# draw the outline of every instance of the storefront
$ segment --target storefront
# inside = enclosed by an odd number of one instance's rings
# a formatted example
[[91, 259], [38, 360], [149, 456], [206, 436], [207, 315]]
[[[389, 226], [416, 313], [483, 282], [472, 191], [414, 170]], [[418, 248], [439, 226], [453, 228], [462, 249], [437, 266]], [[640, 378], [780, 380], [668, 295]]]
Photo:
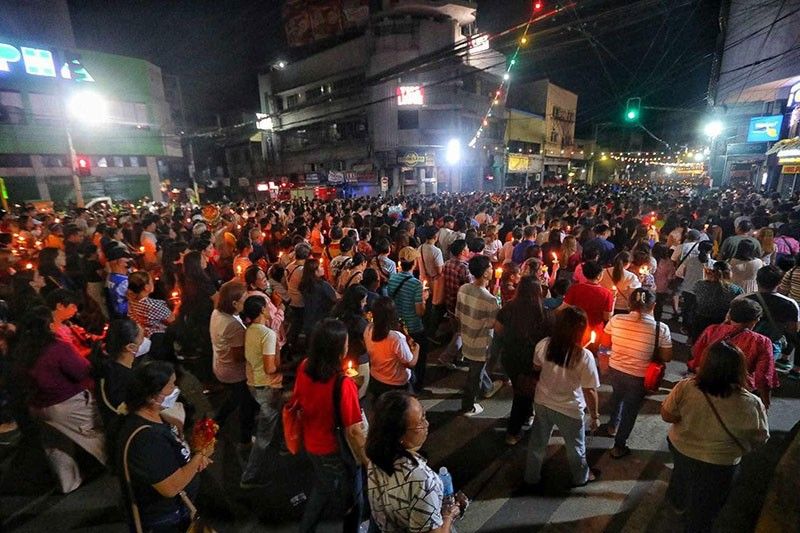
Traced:
[[505, 187], [527, 187], [534, 183], [538, 183], [541, 179], [543, 164], [541, 155], [537, 155], [514, 153], [508, 153], [507, 160]]
[[780, 169], [780, 175], [778, 179], [778, 191], [784, 196], [789, 196], [800, 189], [800, 179], [797, 178], [800, 173], [800, 137], [782, 140], [775, 144], [767, 153], [768, 156], [776, 155]]

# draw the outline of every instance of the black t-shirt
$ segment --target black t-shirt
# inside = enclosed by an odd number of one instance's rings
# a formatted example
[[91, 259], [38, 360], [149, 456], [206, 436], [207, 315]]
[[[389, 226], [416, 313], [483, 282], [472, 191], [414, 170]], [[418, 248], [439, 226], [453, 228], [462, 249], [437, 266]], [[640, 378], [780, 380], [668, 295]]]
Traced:
[[[126, 400], [125, 399], [130, 381], [131, 382], [133, 370], [114, 361], [108, 364], [106, 373], [101, 380], [97, 382], [98, 391], [96, 397], [100, 399], [98, 403], [101, 415], [107, 428], [110, 422], [116, 415], [115, 409]], [[102, 386], [102, 390], [98, 389]]]
[[[798, 315], [798, 305], [794, 301], [780, 294], [766, 293], [759, 293], [758, 295], [754, 294], [748, 295], [747, 297], [759, 303], [763, 308], [765, 303], [776, 327], [772, 326], [767, 316], [767, 309], [765, 309], [759, 322], [753, 330], [757, 332], [769, 337], [774, 341], [779, 340], [784, 334], [784, 324], [800, 321]], [[764, 304], [761, 303], [759, 296], [763, 299]]]
[[[166, 479], [183, 466], [188, 463], [191, 455], [188, 445], [180, 440], [175, 429], [167, 423], [157, 424], [136, 415], [130, 415], [124, 423], [118, 442], [117, 454], [121, 481], [125, 483], [122, 460], [125, 445], [129, 437], [138, 427], [145, 425], [149, 427], [137, 433], [133, 438], [128, 453], [128, 463], [134, 495], [142, 520], [146, 524], [152, 520], [178, 511], [182, 505], [180, 497], [166, 498], [160, 495], [152, 485]], [[185, 490], [190, 499], [194, 499], [199, 488], [199, 477], [195, 476]], [[123, 487], [123, 494], [128, 498], [127, 489]]]

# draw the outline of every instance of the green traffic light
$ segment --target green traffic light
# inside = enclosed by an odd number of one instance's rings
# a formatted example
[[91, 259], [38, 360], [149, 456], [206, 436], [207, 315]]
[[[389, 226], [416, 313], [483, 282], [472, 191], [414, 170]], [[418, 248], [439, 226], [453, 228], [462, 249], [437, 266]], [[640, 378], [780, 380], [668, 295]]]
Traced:
[[629, 120], [633, 120], [637, 118], [637, 113], [634, 111], [632, 110], [627, 112], [627, 117]]

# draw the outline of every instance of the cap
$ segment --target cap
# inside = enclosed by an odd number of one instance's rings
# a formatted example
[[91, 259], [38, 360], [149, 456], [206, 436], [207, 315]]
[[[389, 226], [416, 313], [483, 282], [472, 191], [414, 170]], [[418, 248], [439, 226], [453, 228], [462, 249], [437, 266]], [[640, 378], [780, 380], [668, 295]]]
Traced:
[[124, 245], [119, 244], [111, 246], [105, 253], [107, 261], [113, 261], [118, 260], [124, 258], [130, 258], [131, 256]]
[[408, 246], [401, 249], [398, 255], [400, 261], [409, 262], [415, 261], [419, 256], [418, 250], [412, 247]]

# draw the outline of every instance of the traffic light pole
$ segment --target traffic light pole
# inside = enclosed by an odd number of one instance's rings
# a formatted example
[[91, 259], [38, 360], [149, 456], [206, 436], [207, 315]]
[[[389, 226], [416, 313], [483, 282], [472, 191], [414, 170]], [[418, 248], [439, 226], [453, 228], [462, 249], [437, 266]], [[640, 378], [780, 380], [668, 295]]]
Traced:
[[82, 193], [80, 178], [77, 173], [77, 155], [74, 147], [68, 121], [65, 128], [67, 140], [71, 165], [70, 166], [76, 198], [76, 207], [82, 208], [85, 205]]

